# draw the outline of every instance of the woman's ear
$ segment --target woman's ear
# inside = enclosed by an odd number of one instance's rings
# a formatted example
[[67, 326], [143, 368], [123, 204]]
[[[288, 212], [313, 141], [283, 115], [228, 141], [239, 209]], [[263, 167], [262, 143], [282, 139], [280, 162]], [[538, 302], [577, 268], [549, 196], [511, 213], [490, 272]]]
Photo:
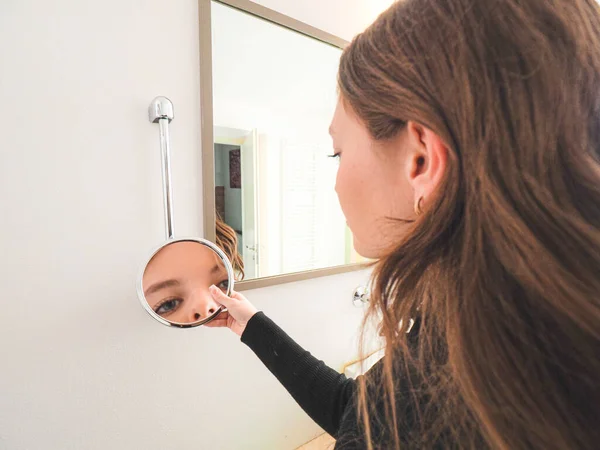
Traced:
[[410, 120], [407, 124], [408, 138], [411, 150], [409, 154], [409, 160], [407, 166], [409, 183], [413, 186], [415, 204], [427, 205], [427, 200], [435, 193], [441, 182], [446, 171], [448, 156], [448, 147], [436, 133], [429, 129]]

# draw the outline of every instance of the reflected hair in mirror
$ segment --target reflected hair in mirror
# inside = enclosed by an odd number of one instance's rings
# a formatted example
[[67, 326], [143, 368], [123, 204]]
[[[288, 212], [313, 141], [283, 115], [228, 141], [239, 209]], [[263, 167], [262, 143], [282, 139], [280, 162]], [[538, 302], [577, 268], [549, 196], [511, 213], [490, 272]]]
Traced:
[[245, 275], [244, 268], [244, 263], [242, 258], [238, 251], [238, 238], [235, 230], [223, 221], [219, 213], [216, 212], [216, 245], [223, 250], [231, 262], [236, 276], [236, 281], [242, 281]]

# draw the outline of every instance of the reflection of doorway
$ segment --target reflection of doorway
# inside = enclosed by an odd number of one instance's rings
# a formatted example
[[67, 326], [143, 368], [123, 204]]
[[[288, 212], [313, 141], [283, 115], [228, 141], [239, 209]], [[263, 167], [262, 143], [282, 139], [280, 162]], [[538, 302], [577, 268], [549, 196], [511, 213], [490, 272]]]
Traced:
[[257, 139], [255, 131], [237, 130], [228, 128], [216, 127], [214, 135], [215, 169], [215, 192], [216, 208], [225, 222], [235, 230], [238, 236], [238, 252], [243, 256], [246, 278], [256, 278], [258, 274], [258, 257], [256, 171], [256, 157]]

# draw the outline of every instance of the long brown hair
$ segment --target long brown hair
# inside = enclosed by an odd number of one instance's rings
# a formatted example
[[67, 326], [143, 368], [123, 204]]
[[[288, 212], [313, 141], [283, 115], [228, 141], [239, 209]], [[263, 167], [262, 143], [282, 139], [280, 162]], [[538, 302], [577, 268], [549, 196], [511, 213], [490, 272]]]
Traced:
[[[366, 320], [378, 316], [388, 349], [383, 362], [388, 442], [376, 442], [368, 417], [373, 414], [368, 381], [361, 383], [359, 401], [361, 417], [369, 448], [400, 448], [405, 439], [399, 434], [395, 387], [398, 378], [418, 374], [420, 396], [436, 406], [420, 411], [420, 448], [428, 448], [444, 438], [444, 448], [551, 449], [591, 449], [600, 446], [600, 13], [596, 0], [409, 0], [395, 3], [344, 50], [339, 71], [340, 97], [377, 140], [387, 140], [402, 130], [407, 121], [415, 121], [435, 131], [448, 146], [450, 154], [446, 175], [436, 198], [426, 199], [423, 215], [410, 225], [399, 219], [398, 227], [410, 227], [407, 237], [378, 262], [374, 270], [372, 303]], [[421, 317], [416, 351], [407, 345], [407, 317]]]
[[221, 218], [217, 212], [216, 214], [216, 245], [223, 250], [229, 259], [236, 275], [236, 281], [241, 281], [245, 276], [243, 260], [237, 249], [238, 241], [237, 235], [234, 229], [225, 223]]

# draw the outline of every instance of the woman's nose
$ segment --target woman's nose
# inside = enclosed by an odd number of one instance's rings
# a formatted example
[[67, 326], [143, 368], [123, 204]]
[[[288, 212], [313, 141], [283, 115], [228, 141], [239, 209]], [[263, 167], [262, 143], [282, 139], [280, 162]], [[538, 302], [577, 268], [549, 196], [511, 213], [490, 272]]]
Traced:
[[191, 321], [195, 322], [206, 318], [210, 316], [216, 312], [218, 308], [218, 304], [214, 300], [212, 296], [208, 290], [200, 292], [196, 292], [196, 294], [192, 300], [194, 303], [191, 312], [192, 316]]

